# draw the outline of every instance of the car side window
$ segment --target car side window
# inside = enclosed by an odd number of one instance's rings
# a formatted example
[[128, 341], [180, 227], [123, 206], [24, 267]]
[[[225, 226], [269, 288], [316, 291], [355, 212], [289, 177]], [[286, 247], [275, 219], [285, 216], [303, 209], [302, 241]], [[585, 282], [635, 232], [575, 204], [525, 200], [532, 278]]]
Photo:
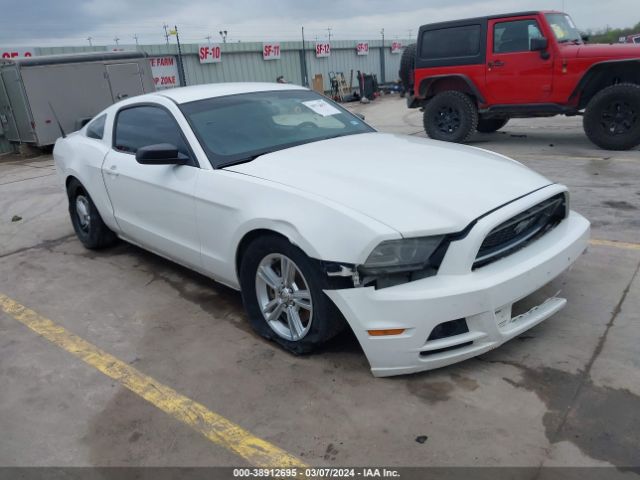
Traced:
[[151, 145], [167, 143], [175, 145], [181, 154], [192, 156], [182, 135], [180, 129], [173, 116], [166, 110], [159, 107], [144, 105], [123, 109], [117, 114], [113, 145], [116, 150], [127, 153], [135, 154], [139, 148]]
[[493, 47], [494, 53], [510, 53], [530, 51], [530, 46], [532, 38], [542, 38], [543, 36], [536, 20], [534, 19], [523, 20], [497, 23], [494, 27], [494, 45]]
[[100, 140], [103, 139], [106, 119], [106, 114], [104, 114], [90, 122], [86, 130], [86, 135], [87, 137]]

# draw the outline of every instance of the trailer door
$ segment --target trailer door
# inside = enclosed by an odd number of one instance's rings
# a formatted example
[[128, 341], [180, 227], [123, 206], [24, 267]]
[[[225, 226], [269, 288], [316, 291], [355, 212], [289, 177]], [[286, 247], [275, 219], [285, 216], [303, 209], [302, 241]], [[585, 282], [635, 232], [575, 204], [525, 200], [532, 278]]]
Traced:
[[138, 63], [127, 63], [123, 64], [110, 64], [106, 65], [106, 69], [111, 89], [113, 100], [115, 102], [138, 95], [143, 94], [144, 91], [140, 68]]
[[14, 141], [20, 140], [19, 138], [11, 107], [1, 75], [0, 76], [0, 125], [4, 132], [4, 136], [7, 140]]
[[35, 136], [26, 97], [17, 69], [13, 68], [2, 70], [1, 74], [5, 92], [8, 100], [8, 108], [1, 113], [8, 116], [8, 120], [7, 133], [6, 137], [8, 141], [27, 142], [35, 142]]

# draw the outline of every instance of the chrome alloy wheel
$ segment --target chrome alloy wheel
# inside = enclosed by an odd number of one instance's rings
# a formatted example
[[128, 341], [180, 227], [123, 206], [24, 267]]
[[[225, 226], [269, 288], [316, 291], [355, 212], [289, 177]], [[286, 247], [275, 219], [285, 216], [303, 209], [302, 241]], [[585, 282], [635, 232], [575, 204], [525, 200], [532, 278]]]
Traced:
[[87, 232], [89, 229], [91, 217], [90, 216], [90, 208], [88, 199], [83, 195], [79, 194], [76, 198], [75, 203], [76, 216], [77, 215], [80, 227], [83, 231]]
[[283, 254], [276, 253], [268, 255], [262, 259], [257, 268], [255, 284], [258, 303], [265, 320], [272, 330], [280, 337], [289, 341], [298, 341], [304, 338], [309, 332], [313, 316], [312, 299], [308, 284], [298, 266], [289, 258]]

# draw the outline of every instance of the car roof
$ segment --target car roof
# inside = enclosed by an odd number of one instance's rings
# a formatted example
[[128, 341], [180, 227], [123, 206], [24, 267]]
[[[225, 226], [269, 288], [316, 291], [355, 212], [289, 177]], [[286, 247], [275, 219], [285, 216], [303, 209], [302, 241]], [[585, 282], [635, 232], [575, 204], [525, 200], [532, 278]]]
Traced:
[[268, 91], [297, 90], [307, 90], [300, 86], [291, 84], [248, 82], [238, 82], [236, 83], [226, 83], [206, 84], [194, 86], [182, 87], [156, 91], [152, 95], [158, 95], [166, 97], [179, 104], [210, 98], [246, 93]]
[[538, 10], [534, 11], [524, 11], [507, 13], [490, 15], [479, 17], [459, 19], [422, 25], [421, 30], [425, 29], [432, 30], [436, 27], [442, 28], [443, 27], [449, 27], [454, 26], [457, 24], [464, 24], [484, 22], [491, 20], [514, 17], [531, 16], [540, 14], [557, 13], [563, 13], [563, 12], [552, 10]]

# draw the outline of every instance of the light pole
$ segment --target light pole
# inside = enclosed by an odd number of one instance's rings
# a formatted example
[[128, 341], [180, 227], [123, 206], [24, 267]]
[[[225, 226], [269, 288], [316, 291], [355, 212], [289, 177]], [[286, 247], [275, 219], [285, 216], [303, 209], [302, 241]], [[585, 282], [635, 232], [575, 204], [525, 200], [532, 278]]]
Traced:
[[133, 38], [135, 41], [136, 47], [140, 46], [139, 45], [138, 38], [137, 34], [135, 34], [134, 33]]
[[88, 38], [87, 36], [88, 43], [89, 41], [89, 46], [92, 47], [93, 45], [92, 46], [92, 41], [93, 37], [89, 36]]
[[165, 22], [163, 25], [165, 40], [166, 40], [166, 44], [169, 45], [169, 34], [167, 28], [168, 30], [168, 26]]
[[117, 47], [118, 45], [119, 47], [119, 42], [120, 38], [119, 37], [115, 37], [114, 40], [114, 41]]
[[227, 30], [221, 30], [220, 32], [219, 30], [219, 34], [222, 38], [224, 44], [225, 43], [226, 45], [227, 39], [227, 34], [228, 34]]

